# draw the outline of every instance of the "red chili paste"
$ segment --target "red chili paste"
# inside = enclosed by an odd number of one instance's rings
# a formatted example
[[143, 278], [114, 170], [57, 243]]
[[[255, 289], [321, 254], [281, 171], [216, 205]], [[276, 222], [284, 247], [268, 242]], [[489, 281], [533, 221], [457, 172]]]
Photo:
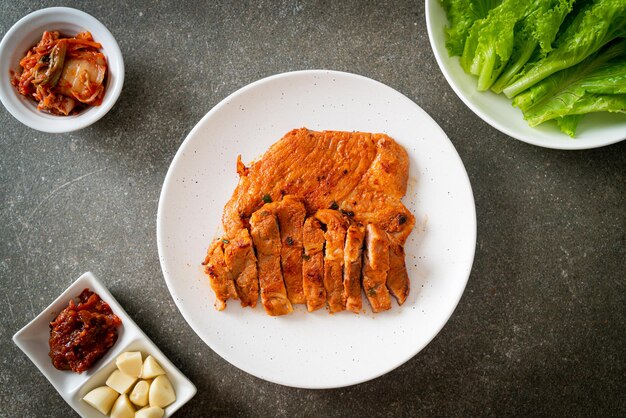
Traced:
[[88, 369], [108, 351], [118, 339], [117, 327], [122, 324], [120, 318], [114, 314], [108, 304], [101, 299], [99, 295], [85, 288], [78, 298], [78, 305], [71, 299], [68, 306], [50, 324], [50, 356], [55, 367], [60, 370], [70, 370], [80, 373]]

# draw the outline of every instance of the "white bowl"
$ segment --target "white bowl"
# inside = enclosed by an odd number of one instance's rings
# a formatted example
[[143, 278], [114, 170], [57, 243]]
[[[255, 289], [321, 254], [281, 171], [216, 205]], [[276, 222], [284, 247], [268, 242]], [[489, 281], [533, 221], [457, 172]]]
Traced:
[[502, 95], [497, 95], [489, 91], [480, 93], [476, 88], [477, 83], [476, 77], [466, 74], [460, 66], [458, 57], [449, 57], [445, 44], [445, 28], [448, 23], [445, 11], [438, 0], [426, 0], [426, 17], [428, 33], [432, 49], [440, 68], [449, 84], [462, 101], [477, 115], [491, 126], [512, 137], [527, 143], [548, 148], [573, 150], [595, 148], [611, 144], [626, 139], [626, 114], [606, 113], [596, 113], [585, 116], [578, 127], [575, 138], [571, 138], [559, 130], [555, 123], [549, 121], [534, 128], [527, 124], [520, 109], [512, 106], [511, 100]]
[[[72, 408], [83, 417], [103, 418], [102, 414], [82, 400], [85, 394], [96, 387], [104, 385], [107, 378], [116, 367], [115, 360], [118, 355], [126, 351], [140, 351], [145, 355], [151, 354], [163, 368], [176, 393], [176, 400], [165, 408], [164, 418], [170, 417], [196, 394], [196, 387], [157, 347], [128, 315], [104, 285], [91, 273], [86, 272], [66, 289], [61, 295], [33, 320], [13, 336], [13, 341], [31, 360]], [[70, 300], [78, 296], [86, 287], [99, 295], [103, 301], [107, 302], [114, 314], [121, 318], [122, 324], [118, 330], [118, 338], [115, 344], [88, 370], [80, 374], [56, 369], [48, 356], [49, 351], [50, 323], [68, 305]]]
[[[101, 118], [111, 109], [121, 93], [124, 80], [124, 66], [122, 54], [114, 37], [105, 26], [91, 15], [75, 9], [64, 7], [53, 7], [36, 11], [21, 19], [9, 29], [0, 43], [0, 99], [8, 111], [23, 124], [40, 131], [52, 133], [70, 132], [87, 127]], [[10, 72], [19, 68], [19, 61], [31, 47], [37, 44], [45, 30], [55, 30], [67, 35], [74, 35], [82, 31], [89, 31], [96, 42], [102, 43], [102, 51], [107, 60], [108, 70], [105, 93], [101, 106], [91, 106], [76, 115], [61, 116], [39, 111], [34, 101], [19, 94], [17, 90], [11, 83]]]

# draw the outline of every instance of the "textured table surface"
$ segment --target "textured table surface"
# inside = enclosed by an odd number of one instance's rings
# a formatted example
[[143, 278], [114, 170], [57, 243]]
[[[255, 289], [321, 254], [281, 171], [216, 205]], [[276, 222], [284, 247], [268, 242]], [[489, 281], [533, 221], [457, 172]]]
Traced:
[[[422, 3], [398, 1], [267, 1], [257, 2], [115, 1], [101, 2], [64, 2], [99, 18], [118, 39], [126, 64], [126, 82], [118, 103], [107, 116], [86, 130], [60, 135], [40, 133], [24, 126], [0, 108], [0, 368], [0, 416], [73, 416], [72, 410], [11, 340], [11, 336], [51, 302], [84, 271], [90, 270], [100, 277], [131, 316], [198, 388], [198, 393], [177, 416], [400, 416], [525, 415], [626, 416], [626, 142], [596, 150], [572, 152], [541, 149], [512, 139], [485, 124], [456, 97], [438, 69], [428, 41]], [[259, 78], [286, 71], [316, 68], [349, 71], [379, 80], [411, 98], [438, 122], [458, 150], [472, 182], [478, 216], [478, 242], [473, 270], [461, 302], [443, 331], [418, 355], [387, 375], [357, 386], [333, 390], [302, 390], [275, 385], [248, 375], [218, 357], [187, 325], [167, 291], [158, 260], [155, 226], [158, 199], [165, 173], [178, 147], [198, 120], [228, 94]], [[0, 1], [0, 35], [24, 14], [56, 3]]]

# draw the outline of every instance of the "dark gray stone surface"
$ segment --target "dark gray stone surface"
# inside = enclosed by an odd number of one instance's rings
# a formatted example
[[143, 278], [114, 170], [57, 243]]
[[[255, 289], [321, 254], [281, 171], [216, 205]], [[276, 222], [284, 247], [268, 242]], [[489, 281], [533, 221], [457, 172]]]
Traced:
[[[117, 38], [125, 58], [127, 80], [118, 103], [106, 117], [88, 129], [65, 135], [42, 134], [20, 124], [4, 108], [0, 109], [0, 283], [0, 416], [73, 416], [73, 411], [10, 339], [13, 334], [35, 316], [84, 271], [91, 270], [102, 279], [129, 314], [198, 387], [198, 394], [177, 416], [526, 416], [531, 415], [626, 416], [626, 232], [626, 142], [596, 150], [571, 152], [542, 149], [513, 140], [482, 122], [454, 94], [438, 69], [427, 38], [423, 3], [398, 1], [268, 1], [257, 2], [115, 1], [101, 2], [64, 2], [98, 17]], [[161, 185], [173, 155], [194, 124], [226, 95], [255, 80], [279, 72], [314, 68], [344, 70], [374, 78], [404, 93], [427, 111], [449, 135], [465, 164], [474, 189], [478, 220], [477, 252], [472, 274], [460, 305], [441, 333], [417, 356], [389, 374], [358, 386], [334, 390], [300, 390], [267, 383], [236, 369], [211, 351], [186, 324], [170, 297], [159, 267], [154, 224]], [[0, 35], [25, 14], [57, 3], [0, 1]]]

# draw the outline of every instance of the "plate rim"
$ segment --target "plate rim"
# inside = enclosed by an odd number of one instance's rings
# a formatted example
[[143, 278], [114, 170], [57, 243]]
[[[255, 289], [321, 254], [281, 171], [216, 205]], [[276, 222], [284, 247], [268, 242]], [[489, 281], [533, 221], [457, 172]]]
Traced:
[[[458, 306], [467, 286], [474, 263], [477, 244], [477, 227], [476, 206], [473, 191], [467, 170], [458, 152], [445, 132], [429, 114], [412, 100], [397, 90], [379, 81], [357, 74], [341, 71], [322, 69], [307, 69], [280, 73], [259, 79], [240, 88], [227, 96], [210, 109], [195, 125], [178, 148], [165, 175], [158, 204], [156, 222], [157, 244], [162, 273], [169, 292], [177, 308], [187, 323], [198, 337], [213, 351], [225, 361], [243, 371], [260, 379], [284, 386], [308, 389], [331, 389], [352, 386], [375, 379], [396, 369], [414, 357], [426, 347], [441, 331], [449, 321]], [[189, 317], [189, 313], [182, 309], [179, 295], [173, 285], [173, 281], [170, 277], [165, 264], [164, 249], [165, 243], [162, 221], [166, 194], [173, 181], [175, 166], [185, 153], [191, 142], [191, 138], [199, 131], [206, 121], [234, 98], [260, 85], [282, 78], [300, 75], [328, 75], [345, 76], [376, 84], [396, 94], [422, 114], [431, 120], [436, 128], [445, 139], [446, 146], [451, 151], [464, 174], [463, 181], [469, 193], [471, 212], [469, 217], [472, 221], [470, 234], [467, 241], [473, 243], [468, 254], [468, 263], [463, 269], [462, 286], [458, 286], [458, 293], [449, 299], [454, 302], [436, 331], [427, 339], [423, 343], [416, 346], [407, 357], [394, 362], [392, 366], [371, 374], [366, 377], [333, 384], [301, 384], [297, 385], [286, 383], [272, 376], [263, 376], [247, 368], [233, 363], [227, 359], [223, 350], [216, 348], [205, 339], [199, 329]]]
[[433, 7], [442, 7], [437, 0], [426, 0], [424, 12], [427, 28], [427, 32], [431, 48], [439, 68], [447, 82], [459, 99], [475, 114], [486, 123], [502, 133], [520, 141], [532, 145], [550, 149], [577, 151], [603, 147], [615, 144], [620, 142], [626, 140], [626, 131], [622, 134], [623, 136], [596, 143], [592, 143], [576, 141], [576, 138], [570, 138], [563, 134], [563, 139], [552, 144], [540, 139], [538, 140], [521, 134], [516, 131], [509, 128], [497, 119], [495, 119], [472, 102], [459, 88], [456, 81], [446, 68], [442, 57], [447, 54], [447, 50], [441, 51], [435, 43], [434, 30], [432, 20]]

